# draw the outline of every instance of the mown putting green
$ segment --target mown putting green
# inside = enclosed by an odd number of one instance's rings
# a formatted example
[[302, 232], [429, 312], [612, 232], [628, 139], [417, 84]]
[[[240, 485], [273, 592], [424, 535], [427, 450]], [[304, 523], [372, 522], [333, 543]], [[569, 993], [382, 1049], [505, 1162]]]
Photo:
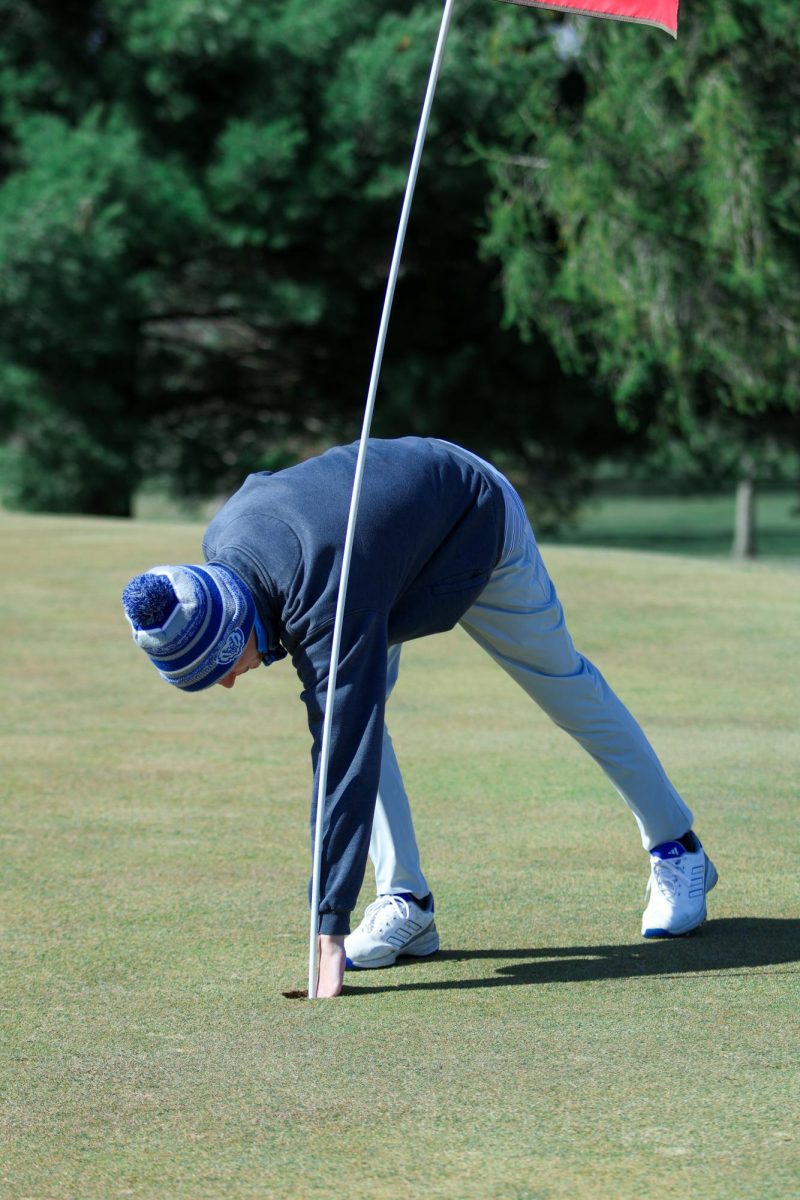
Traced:
[[340, 1001], [310, 1003], [283, 997], [305, 984], [307, 841], [310, 769], [299, 683], [286, 662], [198, 697], [168, 690], [129, 639], [118, 596], [130, 574], [160, 561], [197, 559], [200, 526], [1, 516], [4, 699], [2, 730], [4, 1125], [0, 1188], [4, 1200], [260, 1200], [354, 1198], [553, 1200], [569, 1197], [786, 1197], [797, 1193], [797, 1075], [800, 938], [795, 811], [800, 764], [797, 657], [800, 575], [797, 570], [565, 547], [546, 553], [580, 647], [599, 664], [642, 721], [690, 805], [721, 874], [704, 931], [689, 940], [647, 943], [637, 936], [647, 867], [632, 820], [602, 775], [460, 632], [408, 646], [389, 721], [415, 807], [426, 869], [434, 887], [443, 952], [432, 960], [351, 977]]

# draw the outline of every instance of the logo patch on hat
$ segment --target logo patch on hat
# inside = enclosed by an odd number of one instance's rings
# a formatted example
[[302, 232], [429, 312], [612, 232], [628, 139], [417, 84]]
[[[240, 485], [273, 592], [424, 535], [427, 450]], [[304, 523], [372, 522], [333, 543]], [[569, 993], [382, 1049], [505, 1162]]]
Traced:
[[226, 665], [235, 661], [241, 656], [245, 648], [245, 638], [241, 628], [235, 628], [222, 644], [217, 653], [216, 660], [220, 665]]

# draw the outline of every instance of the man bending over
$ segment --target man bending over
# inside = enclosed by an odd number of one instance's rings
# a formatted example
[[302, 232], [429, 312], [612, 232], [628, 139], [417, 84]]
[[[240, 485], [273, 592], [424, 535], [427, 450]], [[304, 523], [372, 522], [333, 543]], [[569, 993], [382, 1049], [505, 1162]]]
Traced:
[[[324, 817], [319, 911], [320, 953], [319, 997], [339, 995], [346, 967], [388, 967], [402, 954], [425, 955], [439, 948], [431, 893], [421, 870], [409, 805], [384, 719], [385, 702], [396, 680], [401, 643], [461, 625], [561, 728], [575, 738], [602, 768], [632, 812], [650, 860], [650, 885], [641, 931], [645, 937], [681, 936], [697, 928], [706, 917], [706, 895], [717, 882], [717, 872], [692, 830], [693, 816], [673, 786], [640, 727], [592, 663], [575, 649], [520, 498], [504, 475], [472, 453], [445, 441], [411, 438], [369, 441], [342, 633]], [[218, 684], [231, 689], [241, 674], [290, 655], [304, 689], [315, 777], [317, 772], [345, 530], [358, 447], [341, 446], [284, 471], [253, 473], [213, 519], [203, 540], [204, 565], [157, 566], [129, 581], [122, 600], [135, 639], [167, 682], [190, 693]], [[352, 935], [350, 921], [370, 855], [374, 862], [378, 897]]]

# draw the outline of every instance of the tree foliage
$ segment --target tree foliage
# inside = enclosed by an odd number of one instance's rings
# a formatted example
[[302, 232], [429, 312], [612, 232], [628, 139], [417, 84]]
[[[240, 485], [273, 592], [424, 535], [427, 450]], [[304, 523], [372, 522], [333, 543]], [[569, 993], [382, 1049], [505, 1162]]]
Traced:
[[[234, 482], [243, 471], [280, 458], [294, 436], [355, 437], [412, 139], [439, 19], [428, 4], [324, 1], [311, 7], [296, 0], [138, 0], [72, 1], [58, 8], [0, 0], [0, 114], [4, 179], [0, 192], [0, 356], [5, 365], [0, 415], [8, 438], [6, 468], [18, 500], [31, 506], [125, 513], [141, 475], [158, 469], [199, 493]], [[610, 405], [591, 383], [568, 378], [543, 336], [529, 344], [502, 327], [497, 267], [478, 252], [489, 179], [476, 145], [493, 137], [507, 102], [525, 87], [526, 62], [506, 64], [493, 52], [493, 9], [465, 7], [452, 33], [431, 126], [392, 328], [375, 432], [429, 432], [463, 439], [529, 467], [538, 480], [543, 509], [567, 509], [597, 447], [620, 440]], [[571, 407], [553, 401], [569, 394]]]
[[[301, 443], [356, 435], [413, 134], [440, 15], [428, 3], [333, 0], [64, 0], [59, 6], [0, 0], [0, 432], [6, 488], [25, 506], [125, 514], [144, 475], [163, 472], [190, 493], [231, 486], [247, 470], [283, 461]], [[460, 6], [450, 36], [404, 258], [374, 431], [454, 437], [529, 471], [542, 527], [568, 511], [600, 455], [639, 450], [655, 429], [677, 429], [701, 451], [713, 426], [732, 445], [774, 434], [780, 419], [791, 423], [798, 404], [798, 37], [787, 0], [715, 0], [686, 11], [678, 48], [656, 32], [534, 13], [487, 2]]]
[[[545, 45], [517, 48], [516, 30], [508, 27], [509, 53], [523, 54], [530, 62], [530, 84], [522, 107], [507, 118], [493, 168], [495, 182], [486, 250], [502, 259], [506, 317], [527, 335], [544, 329], [567, 369], [593, 373], [612, 389], [622, 420], [633, 427], [644, 420], [670, 437], [676, 430], [701, 458], [723, 460], [779, 439], [799, 445], [800, 371], [800, 82], [797, 66], [800, 37], [794, 7], [785, 0], [713, 0], [682, 9], [680, 39], [673, 49], [658, 36], [624, 26], [567, 23], [561, 34], [562, 51], [572, 67], [565, 76]], [[717, 443], [717, 456], [707, 454], [710, 440]]]

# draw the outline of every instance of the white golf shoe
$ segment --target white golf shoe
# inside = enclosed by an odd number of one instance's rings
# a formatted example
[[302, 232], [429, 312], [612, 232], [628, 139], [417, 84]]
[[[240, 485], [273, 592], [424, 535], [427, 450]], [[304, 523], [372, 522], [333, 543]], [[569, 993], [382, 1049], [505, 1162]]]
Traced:
[[694, 834], [690, 833], [683, 841], [689, 841], [693, 848], [689, 849], [680, 841], [668, 841], [654, 848], [650, 853], [651, 871], [646, 893], [647, 902], [642, 921], [642, 935], [647, 938], [678, 937], [697, 929], [706, 919], [706, 895], [718, 881], [717, 871]]
[[428, 911], [412, 900], [394, 895], [383, 895], [369, 905], [359, 926], [345, 938], [346, 964], [348, 968], [366, 969], [392, 966], [399, 956], [424, 956], [432, 954], [439, 949], [439, 938], [434, 919], [433, 904]]

